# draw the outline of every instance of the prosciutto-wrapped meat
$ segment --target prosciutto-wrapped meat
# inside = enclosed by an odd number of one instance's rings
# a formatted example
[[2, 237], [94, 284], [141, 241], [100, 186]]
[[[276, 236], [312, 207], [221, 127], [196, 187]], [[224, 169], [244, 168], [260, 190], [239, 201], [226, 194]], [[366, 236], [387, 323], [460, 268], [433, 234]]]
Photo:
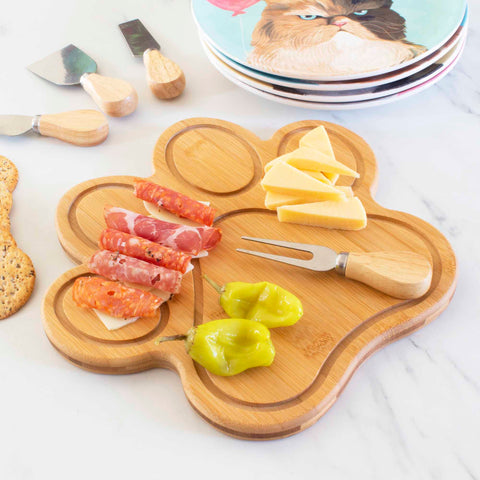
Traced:
[[211, 226], [215, 216], [215, 209], [178, 192], [151, 182], [143, 180], [136, 180], [135, 185], [134, 194], [139, 198], [143, 200], [154, 204], [182, 218], [186, 218], [198, 223]]
[[206, 226], [196, 227], [192, 227], [163, 221], [136, 213], [119, 207], [106, 206], [104, 212], [105, 220], [108, 227], [127, 233], [138, 236], [185, 253], [189, 255], [197, 255], [203, 251], [208, 251], [214, 248], [221, 239], [221, 229]]
[[180, 289], [182, 276], [180, 272], [151, 264], [116, 252], [111, 252], [106, 250], [102, 250], [95, 253], [90, 259], [88, 265], [90, 272], [103, 276], [111, 280], [116, 280], [134, 283], [156, 288], [171, 293], [178, 293]]
[[160, 266], [173, 270], [176, 270], [184, 274], [187, 270], [190, 264], [191, 257], [182, 252], [170, 248], [137, 236], [132, 235], [113, 229], [108, 228], [102, 231], [99, 240], [99, 246], [101, 249], [119, 253]]
[[128, 287], [117, 282], [110, 281], [99, 277], [80, 277], [75, 280], [72, 290], [73, 299], [78, 306], [82, 308], [93, 308], [103, 311], [112, 316], [119, 318], [125, 318], [149, 316], [155, 315], [164, 300], [148, 292], [138, 289]]

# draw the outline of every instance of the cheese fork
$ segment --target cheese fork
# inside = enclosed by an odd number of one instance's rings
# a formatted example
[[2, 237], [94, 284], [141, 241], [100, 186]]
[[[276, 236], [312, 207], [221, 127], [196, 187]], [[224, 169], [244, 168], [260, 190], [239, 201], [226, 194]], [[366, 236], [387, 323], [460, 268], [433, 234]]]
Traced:
[[432, 268], [428, 259], [421, 255], [408, 251], [357, 253], [353, 252], [337, 252], [325, 246], [242, 236], [241, 239], [312, 253], [312, 258], [307, 260], [243, 249], [237, 249], [238, 252], [256, 256], [267, 259], [315, 271], [326, 271], [334, 269], [338, 274], [363, 283], [391, 296], [402, 299], [414, 299], [423, 296], [430, 287], [432, 276]]

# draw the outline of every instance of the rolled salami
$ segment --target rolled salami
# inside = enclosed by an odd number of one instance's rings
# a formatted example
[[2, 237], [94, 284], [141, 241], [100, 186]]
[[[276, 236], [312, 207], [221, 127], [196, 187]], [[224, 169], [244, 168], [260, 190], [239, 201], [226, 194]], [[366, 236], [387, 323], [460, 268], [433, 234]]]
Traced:
[[196, 227], [192, 227], [163, 221], [136, 213], [119, 207], [105, 206], [104, 213], [106, 223], [108, 227], [127, 233], [138, 236], [182, 252], [195, 256], [204, 251], [208, 251], [214, 248], [221, 239], [221, 229], [206, 226]]
[[119, 253], [145, 261], [152, 264], [185, 273], [190, 264], [191, 257], [180, 251], [169, 248], [143, 238], [116, 230], [108, 228], [101, 232], [99, 240], [99, 246], [101, 249]]
[[182, 276], [180, 272], [151, 264], [116, 252], [111, 252], [107, 250], [100, 250], [93, 255], [90, 259], [88, 265], [90, 272], [103, 276], [111, 280], [117, 280], [127, 282], [135, 283], [155, 288], [172, 293], [179, 293]]
[[103, 311], [112, 316], [119, 318], [125, 318], [149, 316], [155, 315], [164, 300], [148, 292], [138, 289], [128, 287], [117, 282], [110, 281], [99, 277], [80, 277], [75, 280], [72, 290], [73, 299], [78, 306], [84, 308], [91, 308]]
[[192, 199], [185, 195], [149, 181], [141, 180], [135, 182], [134, 194], [139, 198], [143, 200], [154, 204], [182, 218], [186, 218], [198, 223], [211, 226], [215, 216], [215, 209], [202, 203]]

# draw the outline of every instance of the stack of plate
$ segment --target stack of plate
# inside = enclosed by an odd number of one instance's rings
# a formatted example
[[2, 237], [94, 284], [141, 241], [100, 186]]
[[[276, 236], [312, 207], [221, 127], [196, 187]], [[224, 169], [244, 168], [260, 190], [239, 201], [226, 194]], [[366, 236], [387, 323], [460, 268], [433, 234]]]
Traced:
[[466, 40], [468, 12], [465, 0], [327, 0], [192, 0], [192, 7], [203, 47], [211, 63], [228, 79], [250, 92], [281, 103], [315, 109], [338, 110], [361, 108], [384, 104], [418, 93], [432, 85], [450, 72], [460, 58]]

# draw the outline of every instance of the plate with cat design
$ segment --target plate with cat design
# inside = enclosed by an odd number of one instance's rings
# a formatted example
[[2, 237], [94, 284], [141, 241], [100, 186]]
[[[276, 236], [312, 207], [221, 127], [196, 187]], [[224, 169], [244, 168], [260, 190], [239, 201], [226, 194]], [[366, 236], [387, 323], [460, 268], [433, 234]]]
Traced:
[[192, 0], [192, 11], [199, 30], [217, 50], [237, 63], [265, 73], [305, 80], [328, 81], [352, 80], [385, 74], [410, 65], [425, 58], [440, 48], [456, 32], [466, 12], [466, 0], [354, 0]]
[[460, 37], [459, 42], [441, 58], [424, 69], [410, 76], [397, 81], [377, 86], [353, 90], [331, 91], [312, 90], [305, 88], [297, 88], [281, 87], [249, 77], [233, 69], [216, 57], [209, 49], [207, 45], [203, 44], [204, 49], [208, 59], [222, 75], [233, 81], [237, 80], [256, 89], [283, 97], [297, 100], [317, 102], [343, 103], [370, 100], [395, 94], [420, 85], [434, 78], [452, 63], [464, 47], [466, 36], [466, 31]]
[[440, 48], [423, 59], [401, 69], [381, 75], [355, 80], [321, 82], [309, 80], [301, 80], [273, 75], [264, 73], [237, 63], [217, 50], [213, 45], [209, 43], [208, 39], [200, 34], [202, 46], [208, 50], [218, 62], [225, 64], [229, 71], [233, 70], [253, 80], [260, 80], [274, 86], [298, 89], [329, 91], [335, 91], [354, 90], [374, 87], [398, 81], [407, 77], [410, 77], [427, 68], [438, 61], [459, 44], [462, 36], [467, 28], [468, 12], [468, 8], [461, 24], [452, 37], [445, 42]]
[[446, 76], [455, 66], [460, 58], [463, 51], [463, 45], [460, 51], [450, 64], [446, 66], [431, 79], [415, 87], [393, 94], [371, 100], [358, 101], [352, 102], [342, 102], [342, 103], [299, 100], [283, 97], [279, 95], [265, 92], [244, 83], [233, 77], [224, 76], [234, 83], [248, 91], [266, 99], [292, 106], [309, 109], [320, 110], [350, 110], [374, 107], [394, 102], [408, 97], [425, 90]]

